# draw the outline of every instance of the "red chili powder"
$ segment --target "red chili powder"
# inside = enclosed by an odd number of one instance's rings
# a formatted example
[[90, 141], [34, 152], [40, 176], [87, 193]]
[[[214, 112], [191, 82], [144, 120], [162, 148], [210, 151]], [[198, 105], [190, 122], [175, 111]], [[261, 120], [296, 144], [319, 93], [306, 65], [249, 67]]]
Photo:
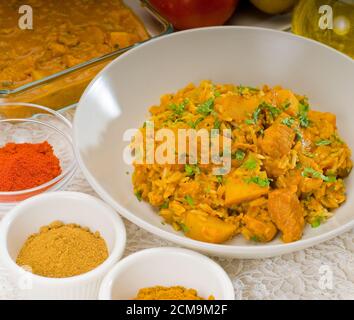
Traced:
[[3, 192], [24, 190], [36, 187], [50, 181], [61, 174], [62, 170], [61, 169], [59, 160], [55, 155], [52, 147], [46, 140], [45, 142], [36, 144], [26, 143], [21, 144], [9, 143], [0, 149], [0, 191]]

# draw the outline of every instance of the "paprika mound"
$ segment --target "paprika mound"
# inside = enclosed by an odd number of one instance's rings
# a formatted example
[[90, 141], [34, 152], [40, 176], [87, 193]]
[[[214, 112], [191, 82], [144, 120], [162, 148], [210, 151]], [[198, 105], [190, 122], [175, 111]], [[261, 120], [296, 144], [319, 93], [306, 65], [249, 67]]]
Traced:
[[62, 171], [59, 159], [55, 156], [53, 148], [47, 141], [35, 144], [29, 143], [18, 144], [16, 143], [9, 143], [0, 149], [0, 191], [3, 192], [19, 191], [34, 188], [50, 181], [60, 175]]

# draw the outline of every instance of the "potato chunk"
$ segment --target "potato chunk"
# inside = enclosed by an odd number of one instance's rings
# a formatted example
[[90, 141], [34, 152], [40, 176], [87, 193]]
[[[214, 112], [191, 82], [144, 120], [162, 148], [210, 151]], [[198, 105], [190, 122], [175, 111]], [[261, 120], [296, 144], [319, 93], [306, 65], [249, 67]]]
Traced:
[[[225, 184], [225, 205], [227, 206], [240, 204], [241, 202], [254, 200], [268, 193], [269, 189], [269, 186], [260, 186], [256, 184], [251, 182], [247, 182], [246, 179], [229, 177]], [[264, 173], [262, 176], [263, 180], [266, 176]]]
[[185, 223], [186, 228], [185, 232], [186, 236], [196, 240], [205, 242], [214, 243], [221, 243], [226, 241], [230, 239], [234, 234], [236, 230], [236, 226], [232, 224], [224, 222], [224, 221], [216, 217], [207, 215], [203, 212], [199, 210], [191, 210], [186, 214]]
[[247, 98], [237, 95], [231, 95], [229, 94], [216, 99], [215, 102], [215, 109], [219, 112], [220, 116], [223, 120], [229, 121], [233, 120], [237, 122], [241, 122], [247, 119], [253, 113], [260, 103], [259, 99], [255, 96]]
[[283, 234], [282, 238], [284, 242], [292, 242], [297, 240], [301, 238], [304, 226], [304, 216], [303, 209], [300, 203], [296, 194], [289, 190], [285, 189], [280, 189], [273, 191], [269, 194], [268, 207], [269, 212], [272, 220]]

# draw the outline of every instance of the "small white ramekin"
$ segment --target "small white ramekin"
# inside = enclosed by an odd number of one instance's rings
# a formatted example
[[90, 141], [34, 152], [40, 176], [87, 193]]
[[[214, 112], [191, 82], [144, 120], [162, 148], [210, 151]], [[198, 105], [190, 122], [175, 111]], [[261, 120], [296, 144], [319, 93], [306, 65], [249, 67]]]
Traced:
[[[100, 285], [103, 278], [121, 257], [124, 251], [126, 240], [126, 233], [124, 224], [118, 214], [102, 201], [85, 194], [74, 192], [55, 192], [39, 195], [24, 201], [9, 212], [1, 222], [0, 227], [0, 259], [22, 299], [97, 299]], [[61, 221], [65, 223], [75, 223], [88, 228], [93, 232], [98, 231], [106, 242], [109, 252], [109, 257], [99, 266], [90, 272], [77, 276], [66, 278], [48, 278], [36, 275], [24, 270], [16, 264], [16, 258], [23, 244], [30, 235], [38, 232], [40, 227], [49, 224], [54, 221]]]
[[182, 286], [189, 288], [196, 289], [199, 296], [207, 299], [210, 295], [214, 296], [216, 300], [233, 300], [235, 297], [233, 285], [229, 277], [226, 273], [217, 263], [203, 255], [190, 250], [179, 248], [166, 248], [159, 248], [147, 249], [133, 254], [120, 261], [106, 276], [102, 282], [99, 294], [99, 300], [129, 300], [133, 299], [141, 288], [157, 286]]

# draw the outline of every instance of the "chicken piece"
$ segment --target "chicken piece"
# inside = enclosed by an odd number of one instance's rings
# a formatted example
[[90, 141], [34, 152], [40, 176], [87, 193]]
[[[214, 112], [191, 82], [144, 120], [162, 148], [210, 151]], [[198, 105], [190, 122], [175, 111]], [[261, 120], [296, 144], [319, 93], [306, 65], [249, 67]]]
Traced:
[[215, 109], [219, 114], [222, 119], [226, 121], [231, 121], [233, 120], [239, 123], [251, 117], [251, 115], [260, 104], [259, 98], [254, 96], [250, 97], [244, 97], [237, 95], [233, 94], [229, 94], [215, 99]]
[[278, 229], [282, 232], [282, 240], [285, 242], [292, 242], [297, 240], [301, 238], [304, 226], [304, 216], [303, 209], [296, 194], [291, 191], [287, 189], [280, 189], [273, 191], [269, 194], [268, 207], [269, 212], [272, 220], [276, 225]]
[[280, 158], [285, 155], [289, 153], [292, 147], [294, 141], [295, 135], [294, 130], [290, 128], [285, 125], [279, 123], [275, 123], [264, 131], [264, 136], [259, 138], [258, 143], [263, 152], [269, 156], [275, 159]]
[[245, 230], [242, 232], [244, 236], [248, 239], [254, 239], [261, 242], [267, 242], [272, 240], [275, 236], [277, 232], [277, 229], [274, 224], [270, 221], [263, 221], [254, 217], [252, 217], [247, 215], [243, 218], [243, 222], [245, 223]]
[[225, 222], [219, 218], [211, 216], [200, 210], [192, 210], [187, 212], [184, 223], [186, 227], [184, 231], [186, 236], [196, 240], [205, 242], [214, 243], [222, 243], [228, 240], [235, 234], [236, 230], [236, 226], [232, 224]]
[[[225, 183], [225, 206], [235, 205], [239, 204], [245, 201], [250, 201], [258, 198], [268, 193], [269, 189], [269, 186], [261, 186], [257, 184], [250, 182], [244, 180], [247, 180], [237, 177], [228, 177]], [[267, 179], [265, 172], [264, 171], [260, 176], [261, 179]]]

